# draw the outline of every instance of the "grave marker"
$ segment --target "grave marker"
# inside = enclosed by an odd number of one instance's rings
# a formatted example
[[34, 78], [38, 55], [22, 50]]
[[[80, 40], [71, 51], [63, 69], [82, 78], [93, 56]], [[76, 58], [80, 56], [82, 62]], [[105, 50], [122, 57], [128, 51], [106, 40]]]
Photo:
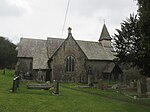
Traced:
[[142, 94], [141, 85], [141, 81], [139, 80], [137, 80], [137, 92], [140, 96]]
[[134, 87], [134, 82], [132, 80], [130, 83], [130, 88], [133, 89]]
[[147, 90], [146, 85], [146, 80], [144, 78], [137, 81], [137, 92], [139, 95], [147, 93], [146, 92], [146, 88]]
[[59, 82], [56, 80], [53, 81], [54, 86], [54, 90], [53, 93], [55, 94], [59, 94]]
[[19, 80], [19, 76], [18, 76], [13, 79], [13, 83], [12, 92], [16, 92], [16, 91], [19, 86], [20, 81]]
[[147, 90], [146, 94], [149, 98], [150, 96], [150, 78], [147, 78], [146, 80]]

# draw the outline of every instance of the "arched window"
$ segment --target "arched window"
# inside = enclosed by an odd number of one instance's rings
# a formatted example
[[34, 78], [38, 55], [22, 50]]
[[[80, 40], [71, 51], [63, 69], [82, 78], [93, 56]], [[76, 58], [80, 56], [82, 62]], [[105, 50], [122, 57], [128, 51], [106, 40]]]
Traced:
[[73, 72], [74, 71], [74, 67], [75, 59], [73, 56], [68, 56], [66, 59], [66, 71], [69, 72]]

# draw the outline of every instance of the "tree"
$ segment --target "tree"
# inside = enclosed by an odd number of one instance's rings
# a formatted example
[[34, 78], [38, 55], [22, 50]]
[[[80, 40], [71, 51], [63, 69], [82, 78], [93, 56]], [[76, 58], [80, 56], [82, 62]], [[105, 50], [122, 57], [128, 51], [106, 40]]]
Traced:
[[139, 21], [137, 17], [137, 15], [131, 14], [130, 13], [130, 17], [125, 20], [127, 21], [123, 21], [121, 24], [121, 30], [117, 29], [116, 29], [118, 34], [115, 34], [114, 39], [114, 46], [117, 54], [116, 55], [118, 58], [120, 63], [130, 63], [132, 67], [133, 66], [140, 65], [140, 64], [138, 60], [139, 51], [140, 47], [140, 38], [139, 27], [138, 23]]
[[139, 17], [139, 22], [141, 37], [141, 48], [143, 49], [140, 49], [140, 55], [139, 57], [142, 63], [141, 66], [142, 66], [144, 75], [149, 76], [150, 78], [150, 1], [148, 0], [138, 0], [138, 2], [139, 10], [138, 10], [140, 18]]
[[17, 54], [17, 51], [15, 50], [16, 46], [16, 45], [12, 43], [7, 39], [3, 37], [0, 37], [0, 68], [10, 68], [14, 67], [15, 63], [16, 65], [17, 56], [16, 58]]

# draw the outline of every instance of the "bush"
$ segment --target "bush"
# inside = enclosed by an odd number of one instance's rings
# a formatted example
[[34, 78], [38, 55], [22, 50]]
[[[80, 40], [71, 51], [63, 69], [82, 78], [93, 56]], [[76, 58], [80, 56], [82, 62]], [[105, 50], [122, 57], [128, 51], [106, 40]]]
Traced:
[[123, 71], [125, 80], [127, 81], [130, 80], [135, 80], [143, 78], [145, 79], [145, 76], [141, 75], [140, 72], [141, 70], [136, 67], [131, 67], [131, 68], [124, 70]]

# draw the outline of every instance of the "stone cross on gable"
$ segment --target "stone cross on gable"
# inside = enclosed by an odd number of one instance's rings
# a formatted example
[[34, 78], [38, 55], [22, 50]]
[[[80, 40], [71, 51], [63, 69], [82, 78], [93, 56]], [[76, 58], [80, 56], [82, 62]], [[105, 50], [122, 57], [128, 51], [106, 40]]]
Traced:
[[71, 32], [72, 28], [70, 26], [68, 29], [68, 36], [73, 34]]

